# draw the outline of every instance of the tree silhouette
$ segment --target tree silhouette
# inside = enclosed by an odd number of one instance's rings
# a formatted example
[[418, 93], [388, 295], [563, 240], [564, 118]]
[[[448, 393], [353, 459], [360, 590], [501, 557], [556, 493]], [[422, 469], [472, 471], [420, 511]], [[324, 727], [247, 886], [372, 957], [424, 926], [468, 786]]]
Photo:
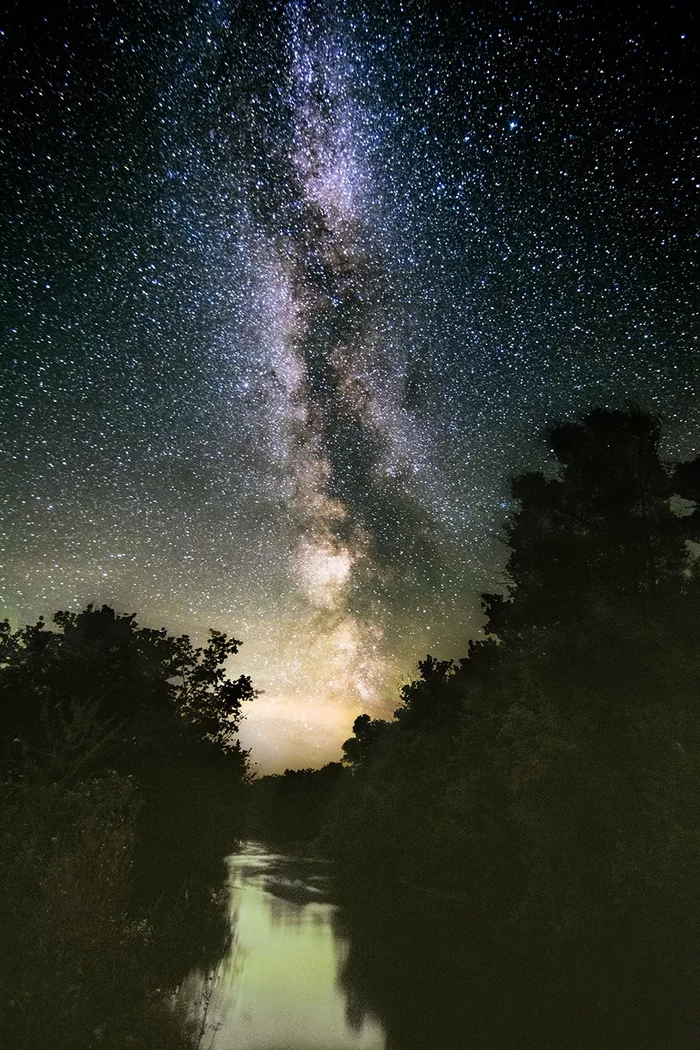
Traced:
[[642, 412], [599, 410], [548, 431], [553, 470], [516, 477], [511, 488], [518, 507], [505, 529], [511, 553], [506, 566], [505, 594], [484, 594], [487, 642], [472, 643], [468, 657], [455, 664], [429, 657], [419, 665], [422, 678], [404, 688], [395, 720], [374, 740], [368, 715], [355, 722], [355, 738], [345, 745], [353, 771], [339, 795], [328, 838], [348, 864], [359, 854], [379, 879], [383, 871], [412, 883], [461, 890], [493, 924], [507, 923], [566, 939], [616, 934], [620, 944], [636, 944], [647, 959], [659, 949], [688, 958], [700, 938], [700, 838], [695, 815], [700, 804], [700, 663], [695, 636], [700, 610], [700, 568], [695, 553], [699, 530], [700, 460], [672, 467], [660, 459], [658, 421]]
[[157, 755], [199, 745], [244, 760], [236, 741], [243, 703], [255, 695], [249, 678], [228, 679], [225, 668], [228, 658], [237, 652], [240, 642], [213, 630], [206, 646], [195, 648], [187, 636], [173, 637], [165, 631], [138, 627], [135, 615], [118, 615], [110, 608], [89, 606], [80, 613], [58, 612], [53, 619], [58, 631], [48, 631], [43, 620], [12, 633], [7, 620], [0, 625], [0, 746], [9, 756], [20, 747], [56, 760], [61, 746], [68, 748], [64, 760], [74, 767], [109, 761], [118, 769], [138, 762], [141, 755], [147, 764]]
[[245, 702], [255, 695], [248, 677], [228, 678], [225, 665], [241, 643], [213, 630], [205, 647], [194, 647], [188, 637], [139, 627], [134, 616], [117, 615], [110, 607], [88, 607], [80, 613], [58, 612], [49, 631], [43, 620], [13, 632], [7, 622], [0, 624], [0, 921], [4, 937], [0, 973], [0, 1042], [40, 1050], [45, 1046], [86, 1048], [98, 1041], [106, 1046], [185, 1046], [187, 1042], [159, 989], [172, 988], [188, 966], [209, 966], [220, 956], [229, 932], [229, 919], [216, 899], [224, 878], [223, 859], [233, 848], [242, 825], [241, 810], [248, 765], [236, 736]]

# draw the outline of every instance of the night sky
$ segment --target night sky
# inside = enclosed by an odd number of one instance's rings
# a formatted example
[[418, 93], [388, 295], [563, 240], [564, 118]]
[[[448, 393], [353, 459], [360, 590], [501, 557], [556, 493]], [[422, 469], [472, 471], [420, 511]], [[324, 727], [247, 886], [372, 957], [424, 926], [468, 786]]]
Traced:
[[0, 302], [1, 602], [14, 623], [103, 601], [149, 625], [204, 638], [210, 625], [244, 640], [232, 671], [250, 673], [263, 694], [250, 707], [244, 738], [265, 771], [335, 758], [357, 712], [386, 717], [424, 654], [460, 657], [481, 624], [479, 593], [502, 585], [506, 549], [500, 539], [510, 474], [547, 465], [546, 425], [594, 407], [639, 404], [661, 416], [669, 459], [700, 453], [698, 37], [690, 4], [615, 4], [487, 3], [450, 14], [424, 3], [327, 0], [249, 3], [224, 0], [56, 3], [46, 21], [24, 0], [0, 16], [0, 144], [2, 221]]

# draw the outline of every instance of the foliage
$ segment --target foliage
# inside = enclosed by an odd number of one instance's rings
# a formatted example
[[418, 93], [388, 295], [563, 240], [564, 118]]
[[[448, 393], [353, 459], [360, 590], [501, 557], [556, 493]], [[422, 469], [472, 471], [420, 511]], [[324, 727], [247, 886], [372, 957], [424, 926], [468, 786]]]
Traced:
[[[173, 637], [164, 630], [140, 629], [134, 615], [121, 616], [105, 605], [98, 610], [90, 606], [80, 613], [58, 612], [53, 619], [59, 631], [48, 631], [43, 620], [12, 632], [7, 620], [0, 624], [0, 746], [10, 753], [15, 742], [26, 749], [43, 751], [72, 743], [86, 765], [124, 760], [127, 755], [133, 765], [141, 753], [150, 759], [165, 747], [180, 749], [194, 743], [213, 745], [217, 750], [241, 757], [236, 735], [242, 713], [242, 703], [255, 695], [248, 676], [229, 681], [225, 671], [226, 660], [238, 651], [239, 642], [213, 630], [206, 646], [195, 648], [187, 636]], [[99, 727], [98, 735], [86, 749], [83, 737], [85, 726]]]
[[292, 770], [288, 768], [282, 775], [274, 774], [266, 776], [252, 782], [249, 789], [248, 804], [248, 829], [251, 834], [280, 843], [302, 842], [308, 845], [320, 834], [344, 771], [340, 763], [328, 763], [319, 770], [309, 769]]
[[131, 889], [137, 795], [133, 780], [108, 773], [68, 785], [27, 778], [6, 793], [0, 812], [0, 920], [3, 930], [3, 952], [0, 961], [0, 1043], [35, 1050], [100, 1046], [116, 1049], [127, 1044], [145, 1049], [163, 1042], [174, 1049], [187, 1045], [156, 986], [155, 975], [143, 964], [153, 930], [146, 916], [134, 910]]
[[419, 665], [421, 678], [403, 689], [401, 706], [390, 724], [359, 718], [343, 751], [351, 773], [336, 801], [324, 837], [347, 869], [360, 856], [367, 877], [416, 884], [478, 903], [477, 915], [500, 928], [536, 931], [567, 942], [604, 936], [635, 947], [641, 958], [660, 953], [674, 965], [693, 967], [700, 935], [700, 837], [696, 826], [700, 791], [700, 659], [695, 638], [700, 608], [700, 566], [692, 550], [699, 531], [700, 460], [672, 467], [660, 460], [658, 421], [636, 411], [590, 413], [579, 422], [553, 427], [547, 439], [559, 469], [555, 476], [525, 475], [512, 482], [518, 509], [504, 530], [511, 549], [503, 593], [484, 595], [486, 637], [458, 664], [429, 657]]
[[55, 614], [53, 631], [42, 622], [13, 631], [7, 622], [0, 625], [0, 748], [7, 771], [0, 796], [0, 920], [5, 936], [0, 972], [0, 997], [7, 1008], [0, 1015], [0, 1042], [32, 1048], [59, 1047], [188, 1046], [186, 1033], [166, 1004], [165, 994], [190, 966], [208, 964], [221, 953], [228, 931], [222, 900], [213, 899], [223, 880], [223, 857], [234, 847], [247, 771], [246, 756], [236, 738], [244, 701], [255, 695], [248, 677], [229, 680], [224, 666], [241, 643], [213, 630], [206, 646], [196, 649], [187, 637], [138, 627], [134, 616], [119, 616], [109, 607]]

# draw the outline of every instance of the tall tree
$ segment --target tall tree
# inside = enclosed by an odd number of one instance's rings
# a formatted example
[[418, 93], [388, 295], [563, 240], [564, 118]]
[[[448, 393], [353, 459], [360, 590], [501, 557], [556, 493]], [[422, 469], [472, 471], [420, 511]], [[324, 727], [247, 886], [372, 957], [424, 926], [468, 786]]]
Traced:
[[226, 672], [226, 662], [237, 652], [241, 642], [213, 630], [205, 647], [194, 647], [187, 636], [173, 637], [165, 631], [138, 627], [135, 615], [118, 615], [110, 608], [89, 606], [81, 613], [59, 612], [52, 619], [59, 630], [48, 630], [43, 620], [13, 632], [7, 620], [0, 624], [0, 748], [10, 755], [21, 748], [65, 762], [78, 774], [80, 767], [108, 762], [127, 771], [144, 756], [147, 765], [157, 753], [198, 746], [244, 760], [236, 739], [244, 702], [256, 695], [247, 675], [231, 681]]
[[691, 545], [698, 535], [699, 461], [673, 469], [660, 458], [658, 421], [638, 411], [600, 411], [552, 428], [546, 439], [555, 459], [547, 475], [527, 474], [512, 483], [518, 509], [505, 530], [510, 546], [505, 595], [484, 595], [489, 641], [472, 647], [468, 658], [455, 665], [430, 659], [421, 663], [421, 679], [405, 688], [396, 720], [378, 737], [367, 718], [356, 722], [355, 738], [345, 748], [355, 770], [345, 788], [349, 804], [336, 810], [353, 830], [344, 843], [371, 856], [390, 859], [390, 870], [407, 873], [415, 882], [451, 882], [496, 913], [570, 937], [614, 927], [688, 949], [699, 929], [700, 837], [696, 830], [700, 799], [700, 660], [695, 637], [700, 607], [700, 570]]

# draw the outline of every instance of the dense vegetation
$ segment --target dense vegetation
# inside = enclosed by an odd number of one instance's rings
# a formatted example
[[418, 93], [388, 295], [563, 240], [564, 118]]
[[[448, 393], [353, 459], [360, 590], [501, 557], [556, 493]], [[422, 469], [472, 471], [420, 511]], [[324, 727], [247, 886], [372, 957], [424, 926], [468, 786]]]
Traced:
[[330, 762], [320, 769], [288, 769], [282, 774], [272, 774], [252, 781], [249, 788], [246, 808], [248, 829], [252, 835], [289, 849], [299, 845], [307, 846], [315, 840], [326, 823], [332, 810], [344, 770], [340, 762]]
[[401, 704], [391, 723], [360, 716], [344, 749], [347, 768], [321, 838], [342, 864], [342, 870], [396, 892], [402, 885], [470, 903], [472, 921], [498, 937], [521, 935], [564, 945], [616, 944], [640, 965], [651, 958], [684, 974], [697, 973], [700, 938], [700, 655], [697, 637], [700, 608], [700, 563], [696, 556], [700, 530], [700, 460], [671, 467], [660, 460], [658, 423], [643, 413], [596, 411], [576, 424], [557, 425], [548, 436], [558, 473], [523, 475], [511, 487], [519, 508], [504, 530], [509, 549], [505, 594], [484, 594], [485, 639], [470, 645], [468, 657], [455, 664], [428, 658], [420, 664], [421, 678], [402, 689]]
[[204, 649], [195, 649], [187, 638], [138, 627], [133, 616], [118, 616], [108, 606], [79, 613], [57, 613], [52, 631], [42, 622], [13, 632], [7, 622], [0, 625], [0, 748], [3, 772], [0, 806], [0, 925], [4, 934], [0, 960], [0, 1044], [28, 1048], [185, 1046], [186, 1032], [166, 1004], [163, 989], [172, 988], [188, 967], [218, 956], [227, 933], [223, 913], [211, 896], [223, 883], [222, 859], [236, 843], [247, 758], [235, 739], [243, 702], [254, 695], [249, 679], [229, 680], [223, 666], [240, 644], [215, 631]]
[[[398, 1046], [428, 1046], [435, 1009], [444, 1020], [443, 1046], [462, 1047], [468, 1027], [480, 1045], [602, 1046], [625, 1045], [693, 1045], [700, 974], [700, 650], [696, 641], [700, 607], [700, 460], [671, 466], [660, 459], [658, 422], [642, 413], [598, 411], [549, 432], [553, 470], [513, 481], [514, 513], [503, 534], [510, 551], [502, 594], [484, 594], [485, 634], [458, 663], [425, 657], [391, 721], [358, 716], [340, 762], [249, 782], [245, 756], [235, 739], [244, 701], [254, 696], [249, 679], [228, 680], [223, 666], [240, 644], [213, 631], [204, 650], [104, 608], [55, 615], [55, 631], [42, 624], [0, 632], [0, 754], [3, 769], [0, 808], [0, 1043], [27, 1047], [185, 1047], [188, 1034], [162, 996], [188, 969], [219, 958], [228, 931], [212, 892], [223, 884], [221, 861], [239, 834], [251, 832], [287, 845], [304, 840], [336, 858], [352, 936], [342, 978], [351, 1001], [370, 1003]], [[526, 1004], [544, 1004], [552, 1039], [544, 1040]], [[650, 995], [658, 1030], [648, 1024]]]

